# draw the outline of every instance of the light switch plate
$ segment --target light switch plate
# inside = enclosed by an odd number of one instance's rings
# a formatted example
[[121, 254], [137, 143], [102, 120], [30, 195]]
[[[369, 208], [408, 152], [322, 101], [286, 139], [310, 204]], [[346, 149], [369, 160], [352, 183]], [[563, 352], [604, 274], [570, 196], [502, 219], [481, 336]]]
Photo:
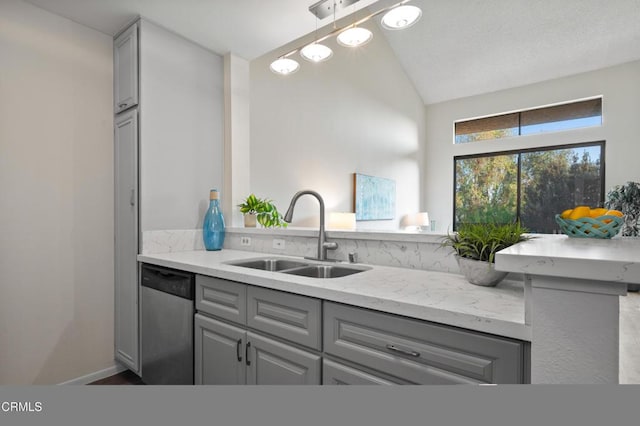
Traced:
[[241, 238], [240, 242], [241, 246], [250, 246], [251, 244], [251, 239], [252, 238], [244, 236], [246, 237], [241, 237]]

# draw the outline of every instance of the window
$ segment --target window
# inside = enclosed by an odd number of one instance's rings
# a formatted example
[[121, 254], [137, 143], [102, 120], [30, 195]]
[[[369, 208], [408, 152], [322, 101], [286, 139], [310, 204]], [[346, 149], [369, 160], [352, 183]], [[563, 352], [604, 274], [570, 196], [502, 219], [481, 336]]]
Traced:
[[602, 125], [602, 98], [593, 99], [511, 113], [476, 119], [455, 122], [455, 144], [508, 137], [559, 131]]
[[454, 157], [454, 231], [462, 223], [510, 223], [518, 220], [533, 233], [557, 233], [554, 215], [577, 205], [601, 206], [604, 201], [604, 141], [598, 142], [486, 154]]

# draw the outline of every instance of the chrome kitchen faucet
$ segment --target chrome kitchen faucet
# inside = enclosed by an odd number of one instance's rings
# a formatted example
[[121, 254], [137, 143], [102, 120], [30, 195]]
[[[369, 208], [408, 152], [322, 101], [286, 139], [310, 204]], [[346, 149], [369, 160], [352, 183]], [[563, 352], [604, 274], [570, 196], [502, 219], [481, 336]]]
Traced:
[[302, 195], [308, 194], [314, 196], [319, 201], [320, 213], [320, 219], [317, 254], [317, 260], [327, 260], [327, 251], [337, 249], [338, 245], [334, 242], [327, 242], [325, 234], [325, 207], [323, 199], [318, 192], [311, 190], [300, 190], [292, 198], [289, 208], [284, 216], [284, 221], [291, 223], [295, 204]]

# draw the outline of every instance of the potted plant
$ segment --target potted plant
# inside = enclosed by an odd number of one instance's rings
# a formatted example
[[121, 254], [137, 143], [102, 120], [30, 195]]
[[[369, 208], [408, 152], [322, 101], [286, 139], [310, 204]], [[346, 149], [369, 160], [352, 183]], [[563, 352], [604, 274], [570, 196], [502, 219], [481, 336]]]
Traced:
[[239, 204], [240, 211], [244, 214], [244, 223], [245, 227], [256, 227], [256, 222], [266, 228], [275, 227], [286, 227], [287, 223], [283, 220], [282, 216], [278, 211], [276, 207], [271, 200], [259, 198], [252, 194], [250, 194], [243, 203]]
[[504, 225], [490, 224], [463, 224], [457, 232], [443, 237], [442, 246], [451, 247], [456, 254], [456, 259], [461, 271], [470, 283], [482, 286], [496, 286], [508, 273], [495, 270], [495, 254], [499, 251], [520, 242], [531, 239], [531, 236], [523, 235], [528, 231], [518, 223]]
[[609, 209], [614, 209], [624, 213], [624, 222], [621, 228], [620, 236], [640, 236], [640, 183], [632, 182], [628, 182], [624, 185], [618, 185], [614, 187], [608, 192], [605, 206]]
[[[640, 236], [640, 183], [634, 182], [628, 182], [624, 185], [619, 185], [615, 186], [608, 192], [605, 206], [610, 209], [618, 210], [624, 214], [623, 219], [623, 223], [620, 234], [623, 237], [636, 237]], [[636, 284], [628, 284], [628, 291], [636, 292], [640, 290], [640, 285]]]

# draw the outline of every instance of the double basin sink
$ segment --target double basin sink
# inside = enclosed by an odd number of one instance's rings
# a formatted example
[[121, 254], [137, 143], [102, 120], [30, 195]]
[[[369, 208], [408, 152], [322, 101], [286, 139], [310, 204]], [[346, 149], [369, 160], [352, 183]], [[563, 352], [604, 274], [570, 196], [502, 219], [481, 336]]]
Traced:
[[267, 271], [278, 272], [294, 275], [315, 278], [337, 278], [347, 276], [365, 271], [371, 268], [363, 267], [347, 266], [343, 265], [322, 263], [315, 263], [279, 258], [259, 258], [255, 259], [225, 262], [230, 265]]

